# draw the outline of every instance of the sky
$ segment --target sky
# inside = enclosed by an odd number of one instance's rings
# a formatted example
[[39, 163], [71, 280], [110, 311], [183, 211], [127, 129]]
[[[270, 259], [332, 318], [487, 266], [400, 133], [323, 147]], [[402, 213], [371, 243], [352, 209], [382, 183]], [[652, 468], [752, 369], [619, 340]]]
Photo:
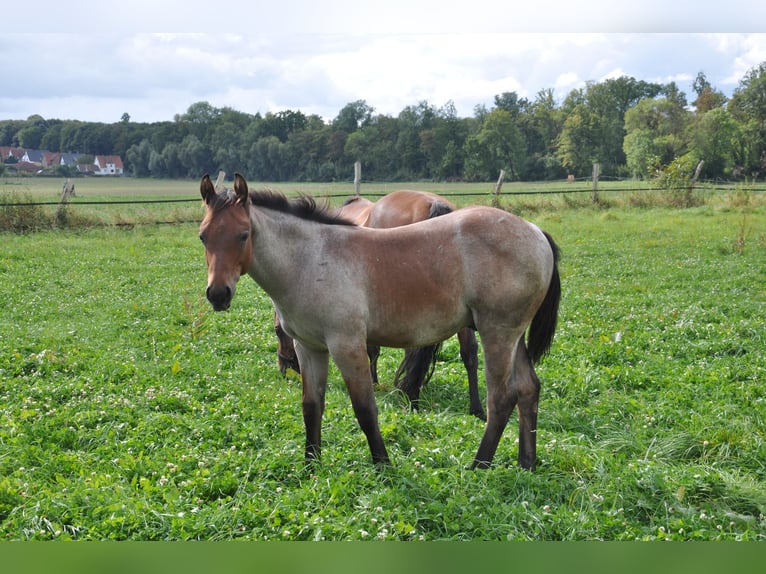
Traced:
[[597, 82], [625, 75], [649, 82], [675, 82], [691, 102], [695, 97], [691, 84], [700, 71], [715, 88], [730, 96], [746, 73], [766, 60], [765, 3], [740, 0], [711, 4], [688, 0], [644, 0], [624, 5], [614, 0], [516, 2], [512, 0], [392, 0], [373, 2], [342, 0], [224, 0], [133, 0], [129, 2], [36, 1], [34, 13], [6, 21], [9, 4], [0, 10], [7, 24], [0, 35], [0, 120], [25, 119], [38, 113], [43, 118], [117, 123], [126, 112], [134, 122], [171, 121], [194, 103], [204, 101], [217, 108], [228, 107], [250, 114], [290, 110], [319, 115], [329, 123], [347, 103], [363, 100], [378, 114], [397, 115], [406, 107], [424, 101], [437, 108], [453, 103], [459, 117], [473, 117], [476, 106], [493, 107], [495, 96], [508, 91], [532, 100], [540, 90], [551, 89], [558, 101], [590, 80]]

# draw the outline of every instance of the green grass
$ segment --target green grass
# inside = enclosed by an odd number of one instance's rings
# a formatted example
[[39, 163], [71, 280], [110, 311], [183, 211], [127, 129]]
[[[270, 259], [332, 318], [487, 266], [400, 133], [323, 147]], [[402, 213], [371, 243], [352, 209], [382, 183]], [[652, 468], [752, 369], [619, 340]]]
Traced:
[[544, 202], [503, 202], [551, 232], [562, 248], [563, 295], [558, 333], [551, 353], [537, 369], [543, 382], [538, 430], [538, 470], [531, 474], [515, 466], [517, 424], [512, 417], [491, 471], [468, 471], [484, 426], [468, 414], [467, 386], [455, 339], [448, 341], [419, 413], [412, 413], [390, 382], [401, 351], [384, 350], [378, 396], [381, 426], [394, 466], [376, 471], [338, 373], [331, 370], [323, 432], [323, 459], [312, 471], [304, 467], [299, 382], [278, 373], [269, 301], [251, 279], [242, 279], [231, 311], [215, 315], [204, 300], [205, 264], [195, 225], [117, 227], [4, 235], [0, 264], [0, 537], [10, 540], [38, 539], [503, 540], [762, 540], [766, 538], [766, 327], [766, 211], [760, 204], [724, 202], [686, 210], [613, 206], [552, 208]]

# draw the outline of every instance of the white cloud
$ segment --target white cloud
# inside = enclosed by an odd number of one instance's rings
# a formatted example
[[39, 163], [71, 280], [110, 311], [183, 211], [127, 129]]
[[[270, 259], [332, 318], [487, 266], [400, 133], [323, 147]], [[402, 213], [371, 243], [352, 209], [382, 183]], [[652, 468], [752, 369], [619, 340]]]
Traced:
[[[702, 70], [713, 85], [729, 95], [749, 69], [766, 60], [766, 34], [662, 34], [470, 32], [475, 16], [466, 16], [466, 31], [357, 33], [366, 27], [378, 27], [367, 19], [390, 19], [389, 5], [365, 5], [326, 26], [328, 33], [304, 32], [313, 17], [329, 17], [317, 7], [299, 14], [296, 21], [282, 22], [274, 9], [267, 9], [259, 19], [230, 17], [224, 31], [217, 22], [204, 22], [207, 31], [145, 33], [125, 32], [86, 34], [6, 34], [0, 38], [0, 53], [4, 54], [4, 84], [0, 96], [0, 119], [23, 119], [36, 113], [48, 118], [116, 122], [125, 111], [138, 122], [170, 120], [196, 102], [205, 100], [217, 107], [228, 106], [250, 114], [290, 109], [333, 119], [345, 104], [363, 99], [379, 113], [394, 114], [423, 100], [437, 107], [453, 101], [460, 116], [471, 116], [476, 105], [493, 105], [494, 96], [510, 90], [531, 100], [540, 90], [552, 88], [558, 101], [587, 82], [628, 75], [644, 81], [674, 81], [689, 95], [696, 74]], [[487, 14], [508, 19], [510, 10], [481, 3]], [[452, 18], [466, 7], [451, 3]], [[421, 27], [431, 31], [433, 22], [422, 20]], [[349, 22], [347, 30], [338, 23]]]

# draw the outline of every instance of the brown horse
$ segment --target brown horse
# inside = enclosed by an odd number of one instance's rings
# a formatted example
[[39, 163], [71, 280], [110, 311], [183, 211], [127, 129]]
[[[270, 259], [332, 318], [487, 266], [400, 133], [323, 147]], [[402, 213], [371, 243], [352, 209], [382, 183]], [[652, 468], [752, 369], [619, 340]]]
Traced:
[[354, 226], [322, 209], [307, 195], [293, 202], [278, 194], [249, 191], [243, 176], [235, 174], [234, 192], [217, 193], [208, 175], [203, 177], [199, 188], [207, 209], [198, 234], [205, 248], [208, 271], [207, 298], [217, 312], [230, 308], [240, 276], [248, 273], [273, 300], [285, 330], [293, 339], [301, 366], [303, 415], [306, 432], [305, 457], [308, 462], [320, 457], [321, 429], [330, 356], [335, 362], [345, 382], [358, 423], [365, 434], [374, 463], [390, 463], [378, 422], [378, 412], [366, 351], [366, 342], [391, 347], [411, 348], [433, 344], [466, 327], [475, 327], [481, 335], [487, 390], [487, 422], [472, 467], [489, 467], [513, 409], [518, 405], [519, 425], [518, 461], [521, 468], [534, 469], [536, 461], [536, 429], [540, 382], [532, 367], [549, 349], [554, 336], [561, 290], [558, 269], [558, 249], [550, 237], [534, 225], [504, 211], [489, 207], [473, 207], [391, 230]]
[[[383, 196], [376, 204], [359, 196], [354, 196], [346, 200], [337, 212], [339, 216], [356, 224], [374, 228], [392, 228], [428, 219], [454, 211], [455, 205], [437, 194], [421, 191], [399, 190]], [[394, 376], [394, 385], [406, 393], [413, 408], [418, 409], [421, 389], [428, 383], [433, 373], [441, 343], [424, 347], [405, 350], [405, 356]], [[486, 419], [478, 388], [478, 345], [473, 328], [466, 327], [457, 333], [461, 358], [468, 375], [469, 399], [469, 412], [482, 420]], [[275, 313], [275, 331], [278, 342], [277, 348], [278, 366], [284, 375], [289, 367], [300, 374], [300, 369], [292, 339], [283, 332], [278, 317]], [[378, 384], [377, 361], [380, 354], [380, 346], [367, 345], [373, 382]]]

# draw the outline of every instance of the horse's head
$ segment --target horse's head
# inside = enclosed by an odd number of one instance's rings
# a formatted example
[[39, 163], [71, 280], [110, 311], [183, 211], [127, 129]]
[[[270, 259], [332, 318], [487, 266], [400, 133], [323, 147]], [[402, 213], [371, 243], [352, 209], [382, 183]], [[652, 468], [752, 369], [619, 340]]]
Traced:
[[241, 175], [235, 174], [234, 193], [229, 191], [218, 194], [209, 176], [205, 175], [201, 181], [200, 190], [207, 209], [206, 214], [200, 226], [199, 236], [204, 246], [208, 269], [208, 283], [206, 295], [215, 310], [219, 311], [228, 309], [235, 292], [237, 281], [242, 274], [246, 273], [253, 257], [252, 232], [249, 211], [249, 193], [246, 181]]

